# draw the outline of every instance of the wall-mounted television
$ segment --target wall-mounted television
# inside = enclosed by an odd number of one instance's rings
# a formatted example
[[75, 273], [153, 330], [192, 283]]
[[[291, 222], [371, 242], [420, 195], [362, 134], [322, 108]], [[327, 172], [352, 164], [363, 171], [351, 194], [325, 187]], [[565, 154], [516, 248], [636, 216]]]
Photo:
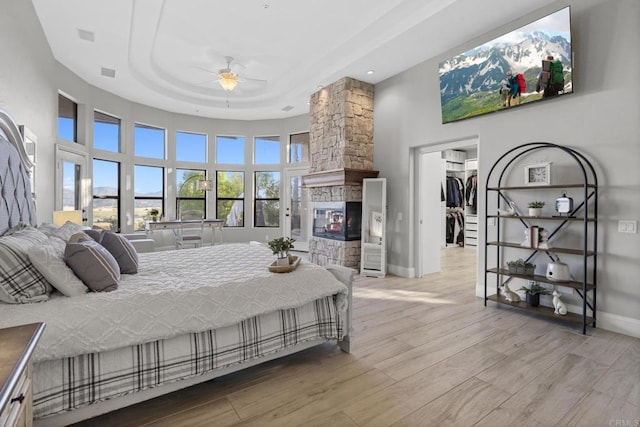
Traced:
[[442, 122], [447, 123], [497, 111], [509, 109], [533, 102], [551, 99], [568, 94], [573, 92], [572, 71], [572, 56], [570, 18], [570, 6], [562, 9], [440, 63], [439, 69]]

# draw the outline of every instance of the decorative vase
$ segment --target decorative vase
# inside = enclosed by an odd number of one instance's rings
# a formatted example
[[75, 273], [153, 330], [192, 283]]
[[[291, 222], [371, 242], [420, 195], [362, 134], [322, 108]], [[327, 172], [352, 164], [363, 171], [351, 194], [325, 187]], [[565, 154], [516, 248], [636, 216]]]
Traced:
[[529, 216], [533, 217], [537, 217], [541, 216], [542, 210], [542, 208], [528, 208]]
[[526, 293], [526, 300], [527, 304], [533, 307], [537, 307], [539, 306], [540, 298], [540, 294], [532, 294]]

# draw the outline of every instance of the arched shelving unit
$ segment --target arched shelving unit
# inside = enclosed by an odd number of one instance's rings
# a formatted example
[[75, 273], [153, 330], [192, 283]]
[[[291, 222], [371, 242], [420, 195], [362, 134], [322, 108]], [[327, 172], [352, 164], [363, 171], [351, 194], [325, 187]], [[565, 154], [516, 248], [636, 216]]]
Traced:
[[[533, 142], [517, 146], [503, 154], [491, 167], [486, 178], [484, 232], [485, 251], [484, 270], [484, 305], [489, 301], [521, 309], [540, 315], [580, 324], [585, 335], [587, 325], [596, 326], [597, 255], [598, 182], [596, 172], [589, 160], [575, 149], [547, 142]], [[571, 289], [581, 298], [581, 313], [568, 313], [563, 316], [555, 314], [553, 308], [544, 306], [533, 307], [524, 302], [508, 301], [500, 291], [500, 286], [517, 278]], [[566, 155], [572, 165], [563, 170], [579, 177], [578, 182], [510, 185], [516, 172], [516, 167], [542, 150]], [[527, 275], [510, 272], [506, 266], [506, 254], [532, 262], [546, 256], [552, 262], [557, 261], [558, 253], [571, 258], [576, 265], [576, 256], [580, 262], [579, 278], [566, 281], [553, 281], [544, 274]], [[513, 201], [513, 197], [522, 197], [527, 191], [540, 197], [556, 194], [562, 191], [572, 191], [576, 198], [572, 210], [565, 215], [552, 215], [530, 216], [518, 212], [514, 215], [505, 214], [504, 210]], [[507, 222], [521, 222], [525, 230], [543, 223], [548, 229], [549, 242], [562, 241], [562, 235], [570, 227], [579, 228], [578, 236], [580, 243], [567, 246], [532, 247], [531, 241], [527, 247], [522, 243], [509, 241], [505, 231]], [[489, 279], [495, 276], [495, 294], [489, 295]], [[495, 259], [489, 267], [489, 253], [495, 249]], [[521, 255], [528, 251], [528, 256]]]

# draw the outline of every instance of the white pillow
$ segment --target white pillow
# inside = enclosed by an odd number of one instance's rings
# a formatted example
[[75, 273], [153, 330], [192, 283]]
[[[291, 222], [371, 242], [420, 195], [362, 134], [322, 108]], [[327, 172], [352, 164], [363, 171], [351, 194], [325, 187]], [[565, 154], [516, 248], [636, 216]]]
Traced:
[[70, 297], [86, 293], [90, 290], [84, 284], [65, 263], [63, 254], [54, 245], [46, 245], [36, 246], [29, 249], [27, 253], [31, 262], [34, 266], [45, 278], [51, 285], [63, 294]]

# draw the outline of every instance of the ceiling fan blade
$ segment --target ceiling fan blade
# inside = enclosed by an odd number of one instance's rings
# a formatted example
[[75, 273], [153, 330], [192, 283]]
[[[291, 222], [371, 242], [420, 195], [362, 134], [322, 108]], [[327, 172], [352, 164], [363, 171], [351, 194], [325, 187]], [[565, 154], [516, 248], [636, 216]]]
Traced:
[[207, 73], [213, 74], [217, 74], [217, 71], [214, 69], [196, 65], [193, 65], [192, 67], [199, 70], [203, 71]]

